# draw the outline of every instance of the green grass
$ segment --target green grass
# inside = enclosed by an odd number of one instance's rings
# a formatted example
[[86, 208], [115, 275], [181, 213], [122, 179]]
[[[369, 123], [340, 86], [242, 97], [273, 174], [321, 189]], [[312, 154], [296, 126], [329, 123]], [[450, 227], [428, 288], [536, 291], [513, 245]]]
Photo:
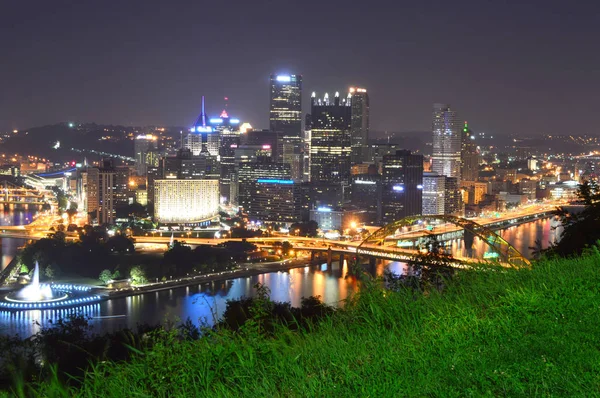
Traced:
[[115, 397], [177, 396], [258, 397], [385, 397], [418, 396], [444, 397], [483, 396], [600, 396], [600, 255], [596, 253], [574, 259], [540, 261], [531, 270], [473, 271], [460, 273], [443, 292], [425, 295], [408, 292], [394, 293], [371, 289], [356, 296], [346, 309], [323, 322], [310, 333], [294, 333], [282, 330], [273, 338], [263, 338], [252, 332], [235, 335], [223, 331], [200, 341], [175, 342], [167, 336], [163, 342], [130, 363], [97, 365], [80, 389], [62, 390], [57, 382], [36, 386], [40, 395], [52, 396]]

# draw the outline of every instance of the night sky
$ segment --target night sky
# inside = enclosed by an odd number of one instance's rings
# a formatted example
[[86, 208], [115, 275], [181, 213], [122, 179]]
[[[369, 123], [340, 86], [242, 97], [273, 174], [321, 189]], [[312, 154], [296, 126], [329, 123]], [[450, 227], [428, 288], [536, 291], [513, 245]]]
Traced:
[[223, 108], [223, 96], [229, 97], [229, 112], [256, 127], [268, 128], [269, 73], [274, 72], [302, 73], [306, 111], [311, 91], [345, 91], [351, 84], [367, 87], [371, 100], [371, 125], [373, 131], [426, 131], [431, 129], [431, 107], [433, 102], [449, 102], [475, 130], [493, 134], [570, 133], [600, 134], [598, 103], [600, 87], [600, 4], [596, 2], [538, 1], [531, 2], [473, 1], [259, 1], [4, 1], [0, 4], [0, 131], [19, 129], [70, 120], [131, 125], [191, 125], [198, 115], [202, 94], [207, 97], [209, 114], [216, 114]]

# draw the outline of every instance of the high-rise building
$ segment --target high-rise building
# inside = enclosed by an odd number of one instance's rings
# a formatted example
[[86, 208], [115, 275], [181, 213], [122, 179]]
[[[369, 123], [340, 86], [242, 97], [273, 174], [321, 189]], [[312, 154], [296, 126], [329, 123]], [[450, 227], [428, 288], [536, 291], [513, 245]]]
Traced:
[[163, 179], [162, 171], [162, 167], [149, 167], [147, 171], [147, 183], [146, 185], [147, 193], [148, 211], [153, 214], [154, 208], [154, 199], [155, 191], [154, 182], [159, 179]]
[[435, 173], [424, 173], [423, 176], [422, 215], [443, 215], [445, 210], [444, 191], [445, 193], [445, 176], [442, 176]]
[[462, 216], [464, 212], [461, 189], [459, 187], [458, 178], [454, 177], [446, 177], [445, 180], [444, 205], [444, 214], [449, 215]]
[[412, 153], [406, 150], [399, 150], [393, 155], [385, 155], [383, 159], [381, 180], [382, 188], [382, 222], [386, 224], [403, 218], [408, 216], [422, 214], [423, 166], [423, 156]]
[[457, 178], [460, 182], [462, 134], [460, 123], [458, 119], [456, 111], [452, 110], [448, 104], [435, 104], [433, 107], [433, 121], [432, 125], [433, 139], [432, 171], [437, 174]]
[[351, 145], [352, 149], [352, 164], [356, 164], [364, 162], [368, 160], [369, 117], [369, 97], [366, 89], [351, 87], [349, 90], [348, 98], [351, 103], [351, 133], [352, 141]]
[[143, 134], [135, 137], [134, 142], [134, 153], [136, 173], [139, 175], [145, 175], [147, 171], [148, 161], [148, 154], [157, 149], [157, 136], [150, 134]]
[[285, 136], [281, 141], [281, 147], [277, 149], [281, 157], [277, 160], [283, 163], [289, 164], [291, 169], [291, 178], [296, 182], [303, 182], [303, 172], [305, 148], [304, 140], [300, 137]]
[[301, 107], [302, 99], [302, 75], [280, 75], [272, 74], [270, 77], [270, 113], [269, 117], [270, 123], [270, 131], [282, 132], [286, 136], [292, 136], [301, 137], [301, 126], [302, 111]]
[[310, 159], [311, 181], [338, 183], [342, 182], [349, 183], [351, 160], [351, 105], [346, 98], [341, 99], [337, 91], [332, 102], [326, 92], [323, 99], [317, 99], [314, 92], [311, 97]]
[[238, 131], [231, 131], [225, 130], [220, 133], [221, 134], [219, 155], [220, 157], [220, 192], [221, 200], [225, 203], [231, 203], [232, 199], [231, 194], [231, 186], [233, 175], [235, 172], [235, 151], [240, 145], [240, 141], [241, 137]]
[[183, 146], [191, 151], [193, 156], [197, 156], [202, 152], [208, 153], [213, 156], [219, 156], [219, 134], [212, 124], [219, 125], [223, 123], [223, 118], [217, 118], [209, 119], [206, 114], [205, 107], [205, 99], [202, 95], [202, 106], [201, 113], [194, 125], [190, 129], [186, 137], [185, 137]]
[[162, 159], [161, 169], [159, 175], [165, 179], [219, 179], [219, 170], [217, 157], [204, 152], [197, 156], [193, 156], [189, 149], [184, 148], [179, 150], [175, 156], [167, 156]]
[[459, 216], [463, 214], [463, 207], [462, 194], [456, 177], [448, 177], [433, 173], [424, 173], [423, 178], [423, 215], [457, 215]]
[[462, 134], [461, 157], [461, 181], [477, 181], [479, 177], [479, 154], [475, 139], [475, 134], [469, 129], [466, 121], [465, 121]]
[[219, 181], [216, 179], [204, 180], [206, 179], [185, 180], [179, 179], [154, 180], [155, 189], [154, 198], [154, 209], [155, 219], [160, 223], [191, 224], [200, 223], [209, 219], [217, 215], [219, 208]]
[[352, 176], [351, 191], [351, 205], [359, 209], [365, 210], [366, 212], [365, 222], [369, 224], [378, 224], [381, 222], [382, 198], [381, 175], [377, 174], [360, 174]]
[[83, 200], [83, 208], [88, 214], [91, 220], [101, 224], [110, 224], [114, 222], [116, 207], [127, 204], [127, 196], [128, 188], [125, 175], [128, 175], [128, 168], [122, 168], [117, 169], [113, 166], [111, 161], [104, 160], [101, 167], [86, 167], [79, 172], [78, 183], [79, 195]]
[[252, 221], [289, 222], [298, 221], [300, 213], [298, 187], [291, 178], [291, 169], [288, 164], [271, 162], [264, 158], [253, 162], [241, 163], [237, 174], [239, 187], [239, 205]]

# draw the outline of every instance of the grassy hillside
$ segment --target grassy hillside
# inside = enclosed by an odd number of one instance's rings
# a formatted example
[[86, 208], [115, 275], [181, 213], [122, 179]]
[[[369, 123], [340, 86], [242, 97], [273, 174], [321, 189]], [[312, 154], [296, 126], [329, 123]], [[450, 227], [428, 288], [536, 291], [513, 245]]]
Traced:
[[429, 396], [439, 397], [480, 396], [600, 396], [600, 255], [597, 251], [575, 259], [540, 261], [530, 270], [475, 270], [458, 274], [443, 293], [385, 292], [376, 288], [365, 289], [349, 305], [308, 333], [297, 333], [281, 330], [272, 338], [261, 337], [256, 331], [258, 325], [248, 325], [242, 333], [221, 332], [197, 341], [175, 341], [166, 333], [162, 342], [130, 363], [97, 365], [80, 389], [63, 390], [57, 382], [36, 387], [40, 394], [51, 396], [180, 396], [184, 397], [203, 396], [257, 397], [261, 396], [370, 397]]

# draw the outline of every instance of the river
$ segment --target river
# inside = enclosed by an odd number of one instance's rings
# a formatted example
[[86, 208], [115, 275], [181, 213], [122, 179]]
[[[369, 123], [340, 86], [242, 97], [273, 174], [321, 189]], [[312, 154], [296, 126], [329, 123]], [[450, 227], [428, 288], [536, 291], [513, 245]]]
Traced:
[[[96, 333], [114, 331], [125, 327], [134, 328], [139, 324], [152, 324], [189, 319], [195, 322], [204, 321], [211, 325], [224, 312], [227, 300], [252, 296], [254, 292], [253, 286], [260, 282], [270, 289], [272, 299], [276, 301], [289, 302], [294, 306], [299, 306], [302, 298], [314, 295], [319, 296], [325, 303], [338, 306], [357, 288], [354, 278], [346, 278], [347, 266], [333, 263], [331, 267], [325, 265], [309, 266], [216, 282], [211, 282], [133, 296], [113, 299], [78, 309], [92, 318], [91, 323]], [[559, 231], [554, 229], [556, 222], [549, 219], [544, 219], [506, 229], [498, 232], [527, 257], [531, 256], [530, 246], [537, 240], [541, 241], [544, 247], [555, 241]], [[18, 335], [25, 338], [40, 329], [33, 321], [38, 321], [43, 325], [47, 324], [48, 320], [63, 317], [74, 310], [55, 310], [37, 311], [0, 312], [0, 334]], [[2, 262], [13, 257], [17, 249], [24, 242], [18, 242], [14, 239], [2, 239]], [[408, 266], [404, 263], [395, 262], [387, 263], [379, 262], [373, 273], [382, 274], [385, 267], [400, 275]], [[13, 222], [23, 219], [27, 216], [14, 218]]]

